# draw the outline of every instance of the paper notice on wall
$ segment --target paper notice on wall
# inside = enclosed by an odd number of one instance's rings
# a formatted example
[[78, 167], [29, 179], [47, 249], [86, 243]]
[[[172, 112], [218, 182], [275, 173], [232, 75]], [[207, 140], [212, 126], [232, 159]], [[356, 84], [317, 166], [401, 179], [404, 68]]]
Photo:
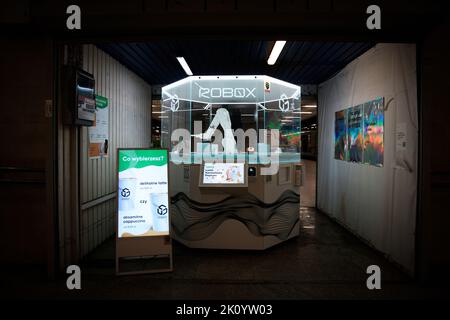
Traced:
[[94, 125], [88, 128], [89, 138], [89, 148], [88, 152], [90, 158], [106, 157], [108, 155], [109, 135], [109, 111], [108, 102], [107, 98], [100, 96], [96, 96], [96, 109]]
[[398, 123], [396, 127], [396, 150], [399, 151], [405, 151], [407, 146], [407, 128], [406, 123]]
[[407, 123], [398, 123], [396, 126], [395, 139], [396, 139], [395, 143], [396, 143], [395, 153], [396, 167], [398, 168], [402, 168], [410, 172], [414, 171], [407, 157]]

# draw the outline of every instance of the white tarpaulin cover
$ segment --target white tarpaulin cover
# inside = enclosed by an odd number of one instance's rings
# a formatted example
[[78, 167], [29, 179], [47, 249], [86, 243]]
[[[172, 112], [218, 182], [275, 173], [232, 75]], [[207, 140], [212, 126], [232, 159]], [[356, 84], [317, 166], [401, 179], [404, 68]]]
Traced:
[[[335, 218], [352, 231], [368, 241], [376, 248], [385, 253], [393, 260], [401, 265], [412, 274], [414, 270], [414, 255], [416, 208], [418, 133], [416, 71], [416, 47], [412, 44], [379, 44], [352, 62], [334, 77], [319, 86], [318, 98], [319, 102], [318, 116], [319, 137], [317, 202], [318, 208]], [[334, 159], [334, 134], [335, 112], [353, 106], [372, 100], [378, 97], [385, 97], [384, 166], [380, 167]]]

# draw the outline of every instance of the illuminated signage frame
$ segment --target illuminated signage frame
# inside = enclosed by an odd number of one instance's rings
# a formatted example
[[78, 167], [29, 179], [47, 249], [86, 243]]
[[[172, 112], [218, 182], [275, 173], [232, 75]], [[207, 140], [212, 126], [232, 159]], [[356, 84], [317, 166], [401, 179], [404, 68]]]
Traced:
[[[160, 235], [125, 237], [119, 237], [119, 193], [116, 197], [116, 214], [115, 219], [116, 261], [116, 275], [126, 275], [165, 272], [169, 272], [173, 271], [173, 259], [171, 234], [170, 211], [170, 179], [168, 167], [169, 167], [169, 159], [167, 158], [167, 186], [169, 211], [168, 222], [169, 230], [168, 234]], [[147, 269], [127, 271], [123, 266], [126, 261], [141, 259], [150, 258], [168, 258], [168, 268]], [[116, 176], [117, 186], [119, 186], [119, 167], [120, 163], [119, 158], [120, 152], [124, 150], [142, 150], [165, 151], [166, 157], [170, 157], [167, 149], [161, 148], [118, 148], [116, 155]]]

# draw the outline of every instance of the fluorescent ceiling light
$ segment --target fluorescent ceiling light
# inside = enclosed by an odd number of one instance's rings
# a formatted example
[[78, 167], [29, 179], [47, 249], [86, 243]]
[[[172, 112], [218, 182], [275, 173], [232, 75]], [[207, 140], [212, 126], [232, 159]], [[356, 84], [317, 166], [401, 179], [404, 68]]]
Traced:
[[286, 42], [287, 41], [276, 41], [273, 47], [267, 62], [270, 65], [274, 65], [276, 62]]
[[292, 113], [299, 114], [312, 114], [312, 112], [310, 111], [302, 111], [298, 112], [300, 111], [295, 111]]
[[162, 114], [166, 113], [166, 111], [152, 111], [152, 114]]
[[193, 74], [185, 59], [183, 58], [185, 57], [177, 57], [177, 59], [180, 64], [186, 73], [187, 75], [192, 76]]
[[302, 105], [304, 106], [300, 106], [303, 108], [317, 108], [317, 105]]

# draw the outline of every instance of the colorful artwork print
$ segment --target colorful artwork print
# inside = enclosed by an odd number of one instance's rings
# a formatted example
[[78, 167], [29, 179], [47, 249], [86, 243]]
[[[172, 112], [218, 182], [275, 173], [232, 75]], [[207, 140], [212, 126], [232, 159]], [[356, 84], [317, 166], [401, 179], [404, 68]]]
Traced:
[[364, 163], [377, 166], [383, 166], [384, 146], [384, 98], [379, 98], [364, 104]]
[[346, 118], [346, 110], [342, 110], [335, 113], [335, 154], [334, 158], [340, 160], [346, 160], [347, 145]]
[[347, 118], [347, 133], [348, 155], [347, 159], [351, 162], [362, 162], [363, 152], [363, 123], [362, 119], [363, 105], [358, 105], [348, 109]]

